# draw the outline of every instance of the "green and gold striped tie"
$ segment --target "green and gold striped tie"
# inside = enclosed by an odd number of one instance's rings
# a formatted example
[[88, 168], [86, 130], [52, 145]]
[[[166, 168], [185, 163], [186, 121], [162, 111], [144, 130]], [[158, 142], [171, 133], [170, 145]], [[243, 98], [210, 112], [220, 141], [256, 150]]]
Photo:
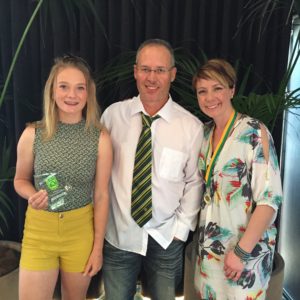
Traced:
[[152, 184], [151, 180], [152, 170], [152, 150], [151, 129], [151, 125], [153, 121], [160, 117], [156, 116], [152, 118], [142, 113], [142, 121], [143, 127], [139, 139], [136, 151], [133, 176], [132, 192], [131, 215], [138, 225], [141, 227], [149, 221], [152, 217]]

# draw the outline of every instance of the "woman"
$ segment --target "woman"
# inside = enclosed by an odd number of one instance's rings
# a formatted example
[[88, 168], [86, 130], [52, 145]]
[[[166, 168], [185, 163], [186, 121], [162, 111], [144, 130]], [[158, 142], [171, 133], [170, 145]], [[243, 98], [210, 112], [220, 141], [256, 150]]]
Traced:
[[[112, 151], [110, 138], [108, 134], [99, 123], [99, 115], [95, 92], [95, 84], [92, 78], [87, 64], [80, 58], [71, 56], [56, 59], [45, 86], [44, 95], [44, 115], [41, 121], [30, 125], [25, 129], [18, 143], [16, 173], [14, 181], [15, 189], [20, 196], [28, 200], [20, 264], [19, 287], [20, 300], [33, 299], [52, 299], [59, 271], [61, 276], [62, 291], [63, 299], [81, 300], [85, 298], [90, 280], [102, 267], [102, 250], [109, 205], [108, 189], [112, 160]], [[35, 184], [31, 183], [34, 174]]]
[[206, 125], [199, 161], [199, 168], [205, 180], [206, 188], [202, 199], [199, 226], [199, 237], [198, 254], [196, 263], [195, 286], [200, 299], [235, 300], [265, 299], [266, 290], [271, 275], [276, 233], [274, 222], [277, 210], [282, 198], [280, 174], [272, 138], [266, 127], [259, 121], [235, 111], [231, 101], [235, 91], [236, 77], [235, 71], [229, 63], [220, 59], [212, 59], [202, 66], [194, 77], [193, 84], [196, 91], [199, 105], [201, 110], [213, 120]]

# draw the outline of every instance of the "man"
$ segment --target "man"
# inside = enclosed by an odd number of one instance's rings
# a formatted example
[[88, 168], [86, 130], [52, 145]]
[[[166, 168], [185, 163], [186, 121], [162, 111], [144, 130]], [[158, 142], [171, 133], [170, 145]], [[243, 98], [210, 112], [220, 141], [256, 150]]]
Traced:
[[[134, 70], [134, 75], [139, 93], [137, 97], [111, 105], [103, 114], [102, 121], [110, 132], [114, 149], [114, 159], [111, 182], [111, 205], [104, 250], [104, 264], [103, 269], [106, 300], [132, 300], [135, 293], [137, 277], [143, 267], [145, 275], [151, 298], [159, 300], [170, 300], [175, 298], [175, 286], [181, 281], [183, 248], [190, 230], [195, 230], [197, 213], [199, 212], [202, 183], [197, 167], [198, 156], [203, 135], [203, 124], [195, 117], [173, 101], [169, 95], [170, 86], [176, 75], [175, 61], [172, 48], [166, 41], [155, 39], [146, 41], [138, 48]], [[140, 143], [150, 136], [150, 140], [143, 147]], [[145, 129], [147, 136], [142, 138]], [[139, 159], [137, 153], [141, 153]]]

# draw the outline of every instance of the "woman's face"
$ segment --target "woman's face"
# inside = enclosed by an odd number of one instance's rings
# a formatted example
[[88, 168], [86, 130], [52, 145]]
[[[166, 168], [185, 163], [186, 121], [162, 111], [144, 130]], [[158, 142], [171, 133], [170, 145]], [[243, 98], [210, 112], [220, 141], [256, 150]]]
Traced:
[[234, 88], [230, 88], [225, 86], [219, 82], [214, 80], [199, 79], [196, 83], [196, 92], [199, 106], [202, 112], [213, 119], [225, 117], [231, 113], [233, 108], [232, 105], [231, 100], [234, 94]]
[[59, 115], [60, 121], [72, 121], [76, 122], [81, 120], [82, 116], [82, 112], [87, 102], [88, 93], [87, 92], [87, 85], [86, 80], [84, 75], [81, 71], [76, 68], [72, 67], [68, 67], [59, 71], [54, 84], [53, 91], [54, 99], [58, 108]]

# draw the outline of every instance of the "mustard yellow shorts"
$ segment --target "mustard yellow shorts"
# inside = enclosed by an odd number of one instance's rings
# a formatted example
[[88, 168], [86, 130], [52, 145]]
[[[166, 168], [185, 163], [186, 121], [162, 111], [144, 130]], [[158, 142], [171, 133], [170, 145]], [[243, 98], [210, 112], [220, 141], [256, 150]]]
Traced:
[[24, 234], [22, 244], [20, 267], [29, 270], [35, 270], [39, 271], [44, 270], [60, 269], [67, 272], [83, 272], [92, 249], [94, 236], [93, 221], [93, 206], [90, 204], [86, 206], [78, 209], [62, 212], [51, 212], [32, 209], [30, 206], [28, 206], [24, 228]]

